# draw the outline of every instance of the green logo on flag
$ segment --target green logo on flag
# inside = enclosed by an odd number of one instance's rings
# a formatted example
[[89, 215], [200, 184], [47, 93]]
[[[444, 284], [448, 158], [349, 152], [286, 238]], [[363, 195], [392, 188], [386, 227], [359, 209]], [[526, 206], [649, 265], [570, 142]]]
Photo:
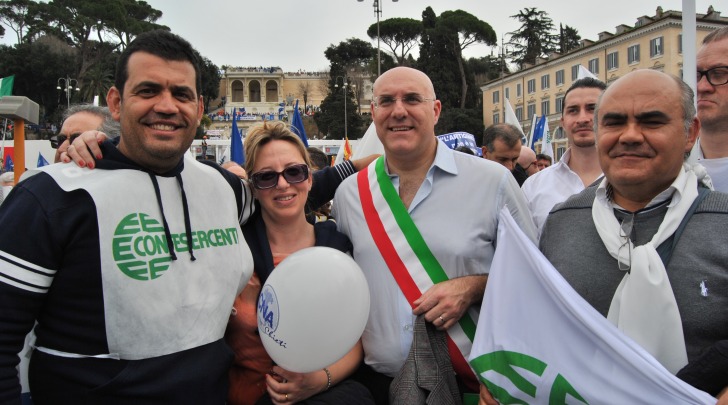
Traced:
[[[148, 281], [162, 276], [169, 267], [171, 260], [169, 249], [163, 227], [157, 220], [144, 213], [132, 213], [123, 218], [116, 227], [112, 241], [113, 258], [120, 270], [127, 276], [135, 280]], [[239, 244], [237, 227], [222, 229], [213, 229], [206, 231], [193, 231], [191, 243], [194, 250], [199, 250], [212, 247], [220, 247]], [[185, 233], [171, 234], [174, 250], [179, 253], [188, 251], [188, 241]]]
[[[540, 360], [525, 354], [509, 351], [498, 351], [486, 354], [473, 359], [470, 363], [495, 399], [504, 404], [518, 404], [527, 405], [528, 403], [512, 395], [508, 391], [482, 376], [486, 372], [491, 370], [507, 378], [516, 389], [532, 398], [536, 398], [537, 392], [537, 387], [521, 375], [514, 367], [528, 371], [540, 377], [544, 374], [547, 364]], [[558, 374], [552, 384], [549, 396], [549, 405], [556, 405], [566, 404], [567, 396], [588, 404], [583, 398], [562, 375]]]

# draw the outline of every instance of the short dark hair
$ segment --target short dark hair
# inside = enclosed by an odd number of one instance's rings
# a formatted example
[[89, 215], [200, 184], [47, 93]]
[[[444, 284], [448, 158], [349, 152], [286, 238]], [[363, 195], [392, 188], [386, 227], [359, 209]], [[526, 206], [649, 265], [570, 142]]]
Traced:
[[312, 165], [315, 170], [319, 170], [329, 166], [329, 158], [321, 149], [311, 146], [306, 148], [311, 160]]
[[122, 98], [124, 85], [128, 78], [128, 61], [132, 54], [136, 52], [145, 52], [166, 60], [190, 62], [193, 66], [195, 71], [195, 78], [196, 90], [198, 97], [201, 92], [201, 78], [200, 59], [199, 55], [189, 42], [177, 35], [165, 30], [160, 29], [146, 32], [139, 35], [127, 46], [121, 54], [117, 63], [116, 70], [116, 75], [114, 84]]
[[66, 109], [63, 115], [61, 124], [63, 124], [69, 117], [78, 113], [88, 113], [97, 116], [102, 119], [102, 123], [97, 130], [105, 133], [109, 138], [117, 138], [120, 134], [120, 124], [118, 121], [114, 120], [108, 107], [102, 107], [91, 104], [75, 104]]
[[[572, 90], [579, 88], [595, 88], [599, 89], [603, 92], [607, 87], [605, 83], [600, 80], [596, 79], [592, 77], [584, 77], [573, 82], [571, 86], [568, 88], [563, 97], [564, 104], [568, 95]], [[565, 110], [566, 109], [562, 109], [562, 117]]]
[[475, 153], [470, 147], [464, 146], [459, 146], [454, 149], [454, 150], [462, 153], [473, 155], [475, 155]]
[[483, 144], [491, 153], [494, 149], [494, 143], [496, 139], [502, 140], [508, 148], [513, 148], [521, 139], [522, 135], [519, 129], [515, 125], [502, 123], [503, 124], [494, 124], [484, 130], [483, 140]]
[[550, 164], [553, 161], [551, 156], [544, 154], [540, 153], [536, 155], [536, 159], [539, 160], [548, 160]]

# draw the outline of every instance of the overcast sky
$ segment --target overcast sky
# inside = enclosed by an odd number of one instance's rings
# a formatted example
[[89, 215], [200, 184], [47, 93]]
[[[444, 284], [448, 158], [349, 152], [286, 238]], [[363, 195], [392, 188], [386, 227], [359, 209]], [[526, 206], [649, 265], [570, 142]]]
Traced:
[[[370, 41], [376, 48], [376, 41], [370, 40], [366, 33], [368, 27], [376, 22], [372, 0], [244, 0], [145, 0], [164, 14], [158, 22], [190, 41], [201, 53], [217, 65], [248, 66], [278, 66], [287, 71], [327, 69], [329, 64], [323, 53], [327, 47], [353, 37]], [[517, 21], [509, 17], [525, 7], [535, 7], [548, 13], [558, 29], [559, 22], [577, 28], [582, 38], [596, 40], [598, 32], [611, 31], [619, 24], [633, 25], [638, 17], [644, 15], [653, 16], [658, 5], [665, 10], [681, 10], [682, 0], [614, 0], [600, 1], [548, 0], [544, 1], [496, 0], [381, 0], [382, 18], [405, 17], [421, 20], [421, 13], [429, 4], [438, 16], [444, 11], [462, 9], [490, 24], [500, 39], [502, 35], [519, 27]], [[721, 1], [696, 0], [696, 12], [703, 15], [711, 4], [728, 17], [728, 6]], [[490, 54], [492, 49], [483, 45], [473, 45], [465, 51], [465, 57], [480, 57]], [[15, 43], [14, 33], [7, 29], [4, 42]]]

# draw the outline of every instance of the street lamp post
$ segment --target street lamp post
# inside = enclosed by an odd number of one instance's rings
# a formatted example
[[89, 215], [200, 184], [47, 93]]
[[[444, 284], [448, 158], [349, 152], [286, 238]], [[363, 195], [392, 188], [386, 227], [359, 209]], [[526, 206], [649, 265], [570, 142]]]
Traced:
[[501, 42], [501, 47], [495, 46], [495, 48], [500, 48], [499, 51], [500, 60], [499, 62], [500, 89], [500, 96], [501, 108], [503, 116], [504, 122], [505, 122], [506, 101], [505, 92], [506, 61], [505, 57], [512, 52], [512, 47], [508, 46], [504, 43], [504, 38], [502, 35]]
[[347, 88], [348, 84], [345, 77], [339, 76], [335, 76], [335, 83], [334, 87], [337, 88], [339, 87], [338, 82], [339, 79], [342, 79], [342, 87], [344, 98], [343, 97], [344, 107], [344, 112], [345, 138], [348, 139], [348, 135], [347, 114]]
[[[65, 91], [66, 95], [67, 103], [67, 108], [70, 107], [71, 90], [72, 92], [75, 86], [75, 91], [80, 91], [80, 88], [78, 86], [78, 80], [67, 76], [67, 77], [63, 78], [59, 78], [57, 84], [57, 90], [61, 90]], [[61, 83], [64, 83], [62, 88]]]
[[[373, 4], [374, 12], [377, 18], [377, 68], [378, 68], [377, 72], [377, 76], [381, 76], [381, 60], [380, 37], [380, 33], [379, 29], [380, 17], [382, 13], [381, 0], [373, 0]], [[365, 0], [356, 0], [359, 2], [363, 2]], [[392, 0], [393, 2], [397, 2], [399, 0]]]

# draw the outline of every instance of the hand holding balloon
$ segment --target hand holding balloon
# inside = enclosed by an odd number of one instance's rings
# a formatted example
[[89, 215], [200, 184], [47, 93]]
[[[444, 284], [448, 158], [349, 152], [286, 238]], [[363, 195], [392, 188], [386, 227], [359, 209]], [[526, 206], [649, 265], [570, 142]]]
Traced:
[[311, 247], [296, 252], [281, 262], [272, 273], [263, 287], [258, 302], [258, 327], [263, 344], [270, 357], [283, 369], [300, 373], [306, 373], [321, 369], [339, 360], [352, 349], [360, 337], [367, 322], [370, 300], [368, 285], [360, 269], [351, 257], [337, 250], [325, 247]]

